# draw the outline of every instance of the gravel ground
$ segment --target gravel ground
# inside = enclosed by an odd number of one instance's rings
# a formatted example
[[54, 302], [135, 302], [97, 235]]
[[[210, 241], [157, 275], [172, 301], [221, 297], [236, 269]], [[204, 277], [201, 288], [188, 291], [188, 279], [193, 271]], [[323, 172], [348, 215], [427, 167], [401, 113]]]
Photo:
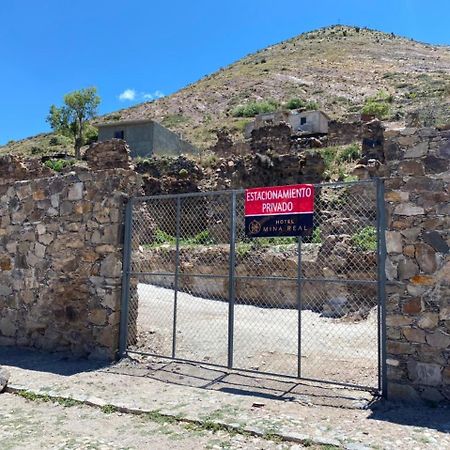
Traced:
[[76, 449], [80, 450], [141, 449], [163, 449], [174, 448], [183, 450], [200, 449], [281, 449], [304, 448], [298, 445], [281, 443], [250, 436], [233, 435], [225, 431], [215, 432], [186, 424], [172, 423], [163, 419], [150, 419], [146, 417], [117, 413], [105, 413], [99, 409], [86, 406], [77, 406], [67, 407], [50, 402], [30, 401], [17, 395], [4, 394], [0, 396], [0, 446], [2, 450], [44, 449], [61, 450]]
[[[302, 356], [302, 377], [307, 377], [371, 387], [377, 387], [377, 329], [376, 310], [372, 311], [367, 319], [358, 322], [341, 319], [324, 318], [312, 311], [303, 310], [301, 320]], [[236, 304], [235, 308], [234, 367], [295, 376], [297, 375], [298, 311], [291, 309], [265, 308], [249, 305]], [[178, 292], [176, 357], [180, 358], [222, 365], [227, 365], [228, 319], [228, 303], [221, 301], [196, 297], [187, 293]], [[141, 283], [138, 287], [139, 302], [138, 317], [138, 350], [171, 356], [173, 321], [173, 290]]]
[[[277, 448], [278, 443], [241, 435], [234, 436], [222, 431], [210, 434], [210, 428], [201, 430], [206, 434], [197, 435], [199, 430], [186, 430], [182, 422], [162, 426], [161, 421], [150, 420], [128, 414], [104, 414], [101, 409], [106, 405], [114, 405], [127, 411], [142, 411], [207, 424], [213, 421], [266, 435], [280, 434], [285, 440], [294, 437], [305, 445], [332, 442], [346, 450], [450, 449], [450, 408], [408, 407], [384, 401], [365, 401], [361, 393], [337, 386], [308, 387], [303, 383], [281, 381], [271, 377], [226, 373], [222, 370], [172, 362], [166, 363], [126, 359], [114, 365], [85, 360], [72, 360], [63, 355], [48, 354], [21, 349], [0, 347], [0, 362], [11, 374], [9, 388], [39, 395], [69, 398], [99, 406], [99, 408], [84, 406], [67, 408], [49, 403], [28, 402], [16, 395], [0, 394], [0, 449], [123, 448], [202, 448], [215, 445], [219, 448]], [[324, 406], [331, 403], [342, 405], [338, 407]]]

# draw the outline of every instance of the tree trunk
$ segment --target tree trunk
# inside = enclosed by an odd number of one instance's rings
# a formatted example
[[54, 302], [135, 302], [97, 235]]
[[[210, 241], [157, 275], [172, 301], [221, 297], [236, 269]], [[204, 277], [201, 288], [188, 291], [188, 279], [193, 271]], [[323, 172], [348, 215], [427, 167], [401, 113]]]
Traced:
[[78, 136], [75, 140], [75, 158], [77, 159], [81, 159], [81, 149], [82, 143], [80, 138]]
[[77, 159], [81, 159], [81, 148], [83, 143], [82, 132], [82, 119], [78, 118], [78, 134], [75, 139], [75, 158]]

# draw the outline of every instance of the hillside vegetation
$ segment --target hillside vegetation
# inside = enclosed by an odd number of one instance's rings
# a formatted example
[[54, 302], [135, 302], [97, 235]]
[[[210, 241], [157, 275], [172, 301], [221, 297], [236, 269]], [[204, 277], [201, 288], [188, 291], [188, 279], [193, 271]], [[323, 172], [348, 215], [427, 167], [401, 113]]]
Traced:
[[[214, 130], [224, 127], [230, 129], [235, 136], [240, 135], [245, 125], [256, 112], [298, 105], [308, 108], [319, 107], [335, 119], [341, 119], [364, 111], [369, 113], [375, 111], [386, 120], [404, 120], [409, 113], [416, 112], [424, 125], [442, 125], [450, 122], [450, 47], [428, 45], [394, 35], [356, 27], [333, 26], [306, 33], [254, 53], [204, 78], [169, 96], [150, 102], [144, 103], [106, 115], [101, 120], [113, 120], [151, 118], [166, 126], [201, 148], [208, 148], [215, 140]], [[22, 144], [0, 149], [4, 152], [9, 150], [20, 151]]]

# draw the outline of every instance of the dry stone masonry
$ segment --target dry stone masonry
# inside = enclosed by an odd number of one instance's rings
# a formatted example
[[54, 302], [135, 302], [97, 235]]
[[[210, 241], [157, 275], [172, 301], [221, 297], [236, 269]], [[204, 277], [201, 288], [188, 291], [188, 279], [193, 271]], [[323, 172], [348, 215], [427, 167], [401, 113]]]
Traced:
[[450, 171], [450, 131], [440, 131], [430, 128], [402, 128], [385, 130], [384, 151], [389, 178], [386, 182], [386, 196], [388, 215], [386, 238], [388, 256], [386, 261], [387, 287], [387, 339], [389, 394], [392, 398], [403, 398], [409, 400], [423, 400], [433, 402], [450, 401], [450, 261], [449, 257], [450, 203], [449, 189]]
[[139, 186], [139, 175], [123, 168], [96, 172], [80, 171], [61, 176], [0, 184], [0, 345], [30, 346], [53, 351], [67, 351], [75, 355], [113, 358], [118, 342], [120, 307], [123, 210], [125, 196], [136, 193]]

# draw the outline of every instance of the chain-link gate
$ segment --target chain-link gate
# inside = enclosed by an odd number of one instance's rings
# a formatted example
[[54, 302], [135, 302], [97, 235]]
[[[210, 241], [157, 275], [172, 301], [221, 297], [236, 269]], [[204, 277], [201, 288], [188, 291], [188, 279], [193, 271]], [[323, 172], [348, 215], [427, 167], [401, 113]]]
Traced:
[[385, 392], [384, 356], [384, 187], [380, 179], [347, 183], [330, 183], [315, 185], [314, 227], [311, 235], [303, 238], [247, 238], [244, 233], [244, 190], [130, 198], [127, 208], [125, 236], [123, 293], [120, 353], [139, 353], [248, 371], [370, 388]]

